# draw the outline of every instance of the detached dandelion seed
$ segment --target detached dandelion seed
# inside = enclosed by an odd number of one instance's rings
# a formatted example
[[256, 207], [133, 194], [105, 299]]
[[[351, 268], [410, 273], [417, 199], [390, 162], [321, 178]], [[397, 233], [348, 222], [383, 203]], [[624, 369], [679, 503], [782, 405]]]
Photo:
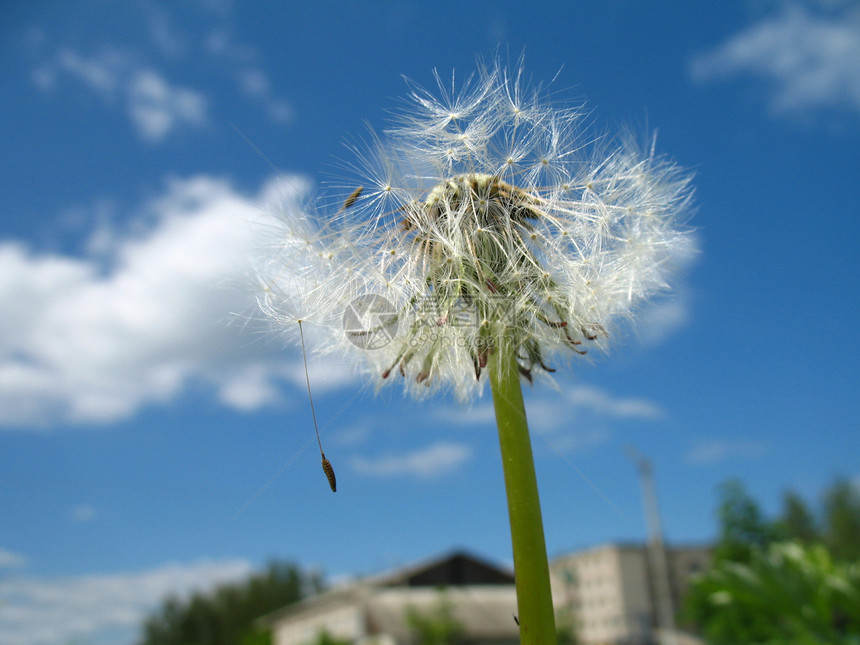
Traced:
[[[318, 219], [296, 212], [284, 213], [275, 251], [261, 271], [267, 284], [295, 281], [311, 286], [298, 294], [301, 310], [314, 312], [318, 328], [327, 334], [318, 349], [354, 361], [381, 387], [398, 382], [414, 397], [449, 389], [464, 401], [480, 395], [489, 381], [496, 415], [508, 495], [522, 641], [554, 644], [555, 636], [540, 508], [520, 382], [551, 377], [556, 359], [606, 348], [619, 324], [632, 319], [638, 307], [652, 296], [667, 289], [678, 260], [692, 249], [691, 233], [683, 228], [691, 199], [690, 177], [654, 151], [653, 140], [639, 147], [631, 137], [590, 136], [584, 128], [582, 110], [551, 105], [542, 89], [524, 84], [521, 64], [511, 73], [499, 64], [483, 65], [457, 89], [437, 76], [438, 94], [411, 84], [408, 104], [384, 136], [372, 135], [367, 149], [356, 149], [354, 190], [331, 217]], [[293, 294], [286, 287], [277, 292], [292, 294], [281, 300], [269, 293], [263, 309], [276, 321], [286, 320]]]
[[332, 492], [336, 492], [336, 479], [333, 467], [325, 455], [322, 446], [311, 392], [304, 340], [304, 336], [302, 326], [302, 319], [297, 320], [299, 329], [301, 342], [303, 361], [309, 400], [311, 408], [314, 427], [320, 451], [323, 471], [327, 478]]

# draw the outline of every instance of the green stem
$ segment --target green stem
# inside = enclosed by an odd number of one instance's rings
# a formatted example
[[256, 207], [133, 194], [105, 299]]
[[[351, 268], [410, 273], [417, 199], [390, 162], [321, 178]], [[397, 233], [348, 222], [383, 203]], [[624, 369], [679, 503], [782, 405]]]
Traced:
[[489, 370], [502, 457], [511, 529], [520, 631], [521, 645], [556, 645], [556, 633], [544, 534], [533, 458], [518, 369], [512, 347], [502, 339], [492, 356]]

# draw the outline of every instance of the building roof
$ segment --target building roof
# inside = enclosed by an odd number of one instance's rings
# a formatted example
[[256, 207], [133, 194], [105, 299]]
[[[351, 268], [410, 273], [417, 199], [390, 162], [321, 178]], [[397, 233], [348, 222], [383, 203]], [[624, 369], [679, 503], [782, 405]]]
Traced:
[[495, 585], [514, 584], [514, 576], [512, 572], [490, 563], [464, 551], [455, 551], [450, 553], [403, 567], [393, 571], [368, 579], [367, 582], [378, 586], [447, 587], [481, 585]]

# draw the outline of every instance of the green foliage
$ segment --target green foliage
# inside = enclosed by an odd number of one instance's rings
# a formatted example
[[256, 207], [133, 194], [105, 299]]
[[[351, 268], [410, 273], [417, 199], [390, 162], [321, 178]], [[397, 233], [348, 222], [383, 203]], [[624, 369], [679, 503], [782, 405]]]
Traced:
[[817, 514], [809, 509], [801, 498], [794, 493], [786, 493], [783, 512], [776, 525], [783, 539], [794, 539], [808, 545], [818, 543], [824, 544], [836, 560], [851, 562], [860, 560], [860, 492], [856, 485], [845, 479], [838, 479], [824, 494], [822, 507]]
[[857, 487], [847, 480], [842, 479], [837, 481], [825, 495], [824, 506], [824, 518], [826, 529], [823, 539], [835, 558], [847, 561], [857, 561], [860, 557], [860, 494]]
[[351, 641], [343, 639], [339, 639], [333, 636], [327, 630], [321, 630], [318, 635], [316, 640], [310, 645], [351, 645]]
[[450, 645], [459, 642], [464, 631], [464, 627], [461, 622], [456, 619], [450, 602], [444, 593], [440, 593], [440, 599], [436, 606], [430, 612], [421, 612], [411, 606], [407, 611], [407, 622], [415, 640], [416, 645]]
[[575, 618], [572, 610], [566, 609], [556, 611], [556, 627], [557, 645], [577, 645], [577, 639], [575, 625]]
[[860, 492], [849, 482], [839, 479], [824, 495], [822, 509], [816, 514], [797, 493], [789, 492], [784, 497], [782, 514], [774, 521], [766, 520], [759, 507], [739, 482], [733, 480], [721, 485], [718, 512], [721, 526], [712, 569], [694, 583], [685, 600], [683, 619], [700, 629], [712, 645], [744, 644], [757, 645], [815, 645], [827, 643], [860, 645]]
[[790, 491], [784, 495], [782, 516], [775, 522], [776, 530], [781, 539], [787, 540], [794, 539], [806, 544], [812, 544], [820, 541], [821, 537], [820, 531], [814, 515], [805, 502], [798, 494]]
[[749, 562], [754, 550], [766, 547], [776, 536], [774, 529], [765, 519], [756, 501], [748, 495], [742, 483], [737, 480], [730, 480], [721, 485], [719, 492], [721, 500], [718, 509], [718, 515], [720, 522], [720, 537], [714, 553], [715, 562], [729, 561], [738, 562]]
[[287, 563], [271, 563], [264, 572], [251, 576], [247, 581], [220, 586], [214, 592], [207, 594], [196, 593], [184, 601], [170, 597], [144, 621], [141, 645], [270, 645], [271, 639], [269, 633], [254, 628], [254, 621], [263, 615], [301, 599], [308, 591], [320, 591], [321, 585], [319, 578], [306, 576], [294, 565]]
[[702, 625], [706, 640], [713, 645], [857, 645], [860, 641], [860, 567], [856, 564], [834, 562], [826, 548], [820, 545], [805, 547], [796, 541], [771, 544], [765, 551], [753, 551], [749, 564], [725, 560], [718, 563], [696, 583], [691, 593], [692, 602], [687, 605], [690, 619]]
[[807, 545], [821, 543], [828, 547], [835, 559], [850, 562], [860, 559], [860, 494], [857, 487], [847, 480], [839, 479], [824, 494], [822, 508], [816, 514], [797, 493], [789, 491], [784, 495], [782, 515], [772, 521], [766, 519], [757, 503], [738, 480], [730, 480], [722, 484], [719, 489], [720, 501], [717, 512], [720, 523], [720, 535], [715, 550], [715, 563], [727, 560], [737, 562], [749, 562], [754, 550], [764, 550], [771, 542], [791, 540]]
[[252, 630], [244, 633], [239, 641], [240, 645], [272, 645], [272, 634], [270, 630], [266, 629], [260, 629], [258, 630]]

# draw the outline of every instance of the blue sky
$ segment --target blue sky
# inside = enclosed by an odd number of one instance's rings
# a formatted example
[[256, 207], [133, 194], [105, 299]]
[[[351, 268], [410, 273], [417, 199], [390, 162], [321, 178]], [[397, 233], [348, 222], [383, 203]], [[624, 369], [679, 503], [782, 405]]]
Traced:
[[695, 174], [699, 250], [672, 297], [645, 311], [640, 327], [604, 354], [566, 366], [555, 389], [541, 385], [526, 393], [550, 555], [610, 540], [640, 540], [646, 534], [637, 475], [623, 448], [633, 444], [653, 461], [668, 540], [701, 542], [714, 536], [715, 485], [738, 476], [771, 513], [788, 487], [815, 501], [836, 475], [860, 479], [858, 332], [860, 101], [860, 11], [850, 2], [546, 3], [526, 10], [522, 3], [237, 3], [213, 0], [181, 3], [4, 3], [0, 11], [0, 187], [0, 641], [14, 645], [50, 643], [127, 643], [134, 639], [139, 619], [164, 596], [238, 578], [275, 556], [321, 570], [332, 579], [370, 573], [463, 546], [501, 563], [511, 560], [505, 499], [489, 396], [467, 409], [444, 397], [417, 403], [388, 390], [377, 397], [348, 368], [311, 355], [311, 377], [327, 455], [338, 472], [339, 490], [332, 496], [319, 467], [299, 353], [261, 323], [236, 315], [255, 311], [250, 268], [266, 213], [294, 195], [308, 202], [333, 179], [342, 184], [347, 142], [373, 128], [381, 131], [407, 91], [403, 77], [431, 86], [433, 70], [467, 76], [479, 55], [525, 56], [526, 72], [565, 102], [586, 100], [597, 128], [658, 132], [658, 149]]

